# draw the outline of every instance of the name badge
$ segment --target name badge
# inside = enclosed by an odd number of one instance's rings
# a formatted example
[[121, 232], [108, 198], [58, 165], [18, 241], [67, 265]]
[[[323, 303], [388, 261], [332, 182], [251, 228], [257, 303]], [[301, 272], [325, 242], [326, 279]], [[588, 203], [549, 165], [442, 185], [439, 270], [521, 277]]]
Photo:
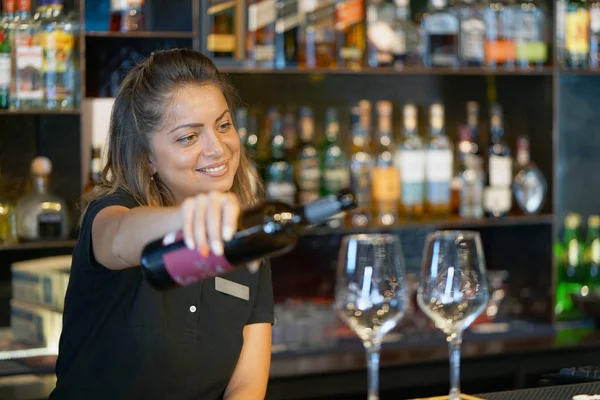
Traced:
[[249, 287], [241, 284], [218, 277], [215, 277], [215, 290], [244, 300], [248, 301], [250, 296]]

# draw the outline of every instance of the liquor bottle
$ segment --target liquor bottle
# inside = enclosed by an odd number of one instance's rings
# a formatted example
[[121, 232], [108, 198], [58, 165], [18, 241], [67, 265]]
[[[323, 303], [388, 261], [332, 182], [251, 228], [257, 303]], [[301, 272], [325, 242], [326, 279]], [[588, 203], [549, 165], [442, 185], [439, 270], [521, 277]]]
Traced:
[[581, 215], [574, 213], [570, 213], [565, 217], [564, 228], [564, 236], [561, 244], [555, 247], [557, 266], [557, 280], [555, 302], [555, 314], [558, 320], [564, 320], [573, 318], [577, 313], [574, 307], [571, 297], [572, 294], [580, 294], [586, 278], [584, 259], [585, 243], [582, 236], [581, 227]]
[[423, 142], [418, 133], [417, 116], [417, 109], [415, 105], [411, 104], [404, 105], [403, 116], [404, 127], [403, 132], [404, 140], [398, 148], [395, 159], [396, 166], [400, 173], [401, 190], [400, 209], [400, 214], [405, 217], [410, 218], [421, 217], [424, 213], [425, 168], [425, 152]]
[[574, 68], [585, 68], [588, 64], [590, 37], [590, 14], [588, 9], [586, 0], [567, 0], [567, 10], [565, 20], [565, 40], [566, 66]]
[[392, 120], [392, 103], [388, 101], [377, 101], [378, 123], [378, 134], [377, 155], [376, 164], [372, 171], [372, 192], [374, 213], [374, 217], [378, 225], [389, 226], [395, 224], [398, 220], [398, 209], [401, 193], [399, 172], [394, 163], [395, 149], [395, 145], [393, 141]]
[[208, 17], [207, 23], [208, 27], [206, 39], [206, 45], [207, 55], [212, 58], [218, 58], [233, 59], [238, 56], [237, 52], [240, 47], [239, 36], [240, 32], [236, 32], [236, 28], [240, 25], [237, 20], [238, 8], [241, 7], [240, 1], [236, 0], [234, 1], [210, 0], [207, 11]]
[[274, 257], [290, 251], [306, 228], [321, 223], [331, 216], [355, 207], [354, 195], [346, 190], [334, 195], [327, 196], [305, 205], [296, 207], [277, 201], [267, 201], [253, 207], [243, 210], [239, 219], [238, 230], [231, 240], [225, 242], [223, 255], [210, 254], [206, 257], [201, 256], [197, 250], [186, 248], [181, 232], [171, 233], [146, 245], [142, 253], [141, 264], [145, 279], [154, 287], [161, 290], [183, 286], [229, 272], [240, 266], [255, 260]]
[[67, 238], [69, 234], [69, 216], [66, 204], [64, 200], [49, 191], [49, 187], [50, 175], [52, 171], [52, 164], [48, 158], [44, 157], [36, 157], [31, 164], [31, 173], [33, 181], [33, 192], [24, 196], [18, 201], [16, 206], [17, 226], [18, 235], [20, 239], [29, 241], [40, 240], [54, 240]]
[[335, 12], [336, 18], [336, 42], [338, 51], [338, 55], [337, 66], [353, 69], [360, 69], [364, 64], [364, 58], [366, 53], [365, 10], [365, 0], [337, 0]]
[[37, 6], [36, 11], [33, 17], [34, 21], [39, 21], [45, 16], [47, 8], [48, 1], [46, 0], [40, 0], [36, 2]]
[[0, 244], [13, 244], [18, 242], [18, 239], [16, 223], [16, 213], [14, 204], [8, 199], [3, 196], [2, 189], [3, 186], [2, 177], [0, 174]]
[[88, 181], [84, 189], [84, 193], [87, 193], [91, 191], [102, 182], [102, 168], [101, 151], [99, 147], [93, 146], [92, 148], [90, 164], [90, 168], [88, 176]]
[[256, 163], [258, 154], [258, 124], [256, 115], [253, 113], [248, 117], [248, 122], [247, 131], [243, 143], [246, 151], [250, 159]]
[[491, 141], [489, 148], [488, 161], [488, 185], [484, 191], [484, 209], [488, 217], [504, 217], [508, 214], [512, 206], [512, 195], [511, 191], [512, 179], [512, 160], [510, 149], [506, 144], [504, 140], [504, 134], [502, 110], [498, 104], [493, 104], [490, 111], [491, 119], [490, 135]]
[[281, 119], [277, 117], [272, 121], [271, 162], [267, 170], [266, 187], [267, 198], [273, 200], [277, 200], [291, 204], [296, 204], [296, 188], [294, 182], [294, 177], [293, 166], [285, 159], [285, 138], [282, 132], [282, 124]]
[[314, 143], [314, 117], [311, 107], [302, 107], [300, 111], [300, 136], [301, 144], [298, 153], [298, 159], [296, 171], [299, 190], [299, 204], [305, 204], [314, 201], [320, 196], [320, 184], [321, 174], [319, 168], [319, 153], [317, 148]]
[[464, 152], [472, 154], [480, 157], [479, 138], [479, 104], [475, 101], [467, 101], [467, 126], [469, 130], [470, 143], [465, 145]]
[[296, 67], [298, 60], [298, 41], [300, 22], [300, 13], [299, 0], [276, 0], [276, 13], [275, 52], [275, 67], [279, 69], [287, 67]]
[[423, 16], [422, 24], [423, 46], [423, 64], [427, 67], [459, 67], [459, 21], [458, 16], [455, 11], [449, 8], [446, 0], [429, 0], [427, 11]]
[[589, 60], [590, 64], [590, 68], [595, 69], [600, 68], [600, 1], [596, 0], [591, 0], [589, 5], [590, 25], [590, 55]]
[[143, 11], [144, 0], [111, 0], [110, 7], [110, 13], [109, 30], [112, 31], [128, 32], [135, 31], [141, 31], [145, 30], [145, 17]]
[[363, 100], [356, 106], [352, 108], [351, 115], [351, 125], [352, 145], [350, 165], [351, 175], [351, 189], [355, 193], [357, 202], [357, 209], [352, 212], [349, 216], [351, 226], [362, 227], [367, 226], [370, 222], [372, 217], [371, 212], [372, 201], [371, 196], [371, 171], [373, 167], [373, 158], [370, 153], [369, 142], [369, 118], [365, 115], [367, 112], [370, 117], [371, 107], [368, 101]]
[[241, 143], [245, 143], [247, 138], [248, 130], [248, 109], [244, 107], [236, 108], [235, 117], [235, 124], [239, 138]]
[[325, 140], [321, 152], [320, 168], [321, 172], [321, 195], [325, 196], [333, 194], [344, 188], [348, 188], [350, 178], [348, 164], [344, 151], [339, 142], [339, 123], [336, 108], [330, 107], [326, 110], [325, 119]]
[[482, 165], [482, 159], [476, 155], [470, 154], [466, 154], [464, 160], [464, 169], [461, 174], [460, 195], [459, 200], [460, 204], [459, 209], [459, 215], [464, 218], [480, 218], [484, 216], [483, 203], [483, 194], [485, 183], [485, 176]]
[[275, 0], [250, 0], [248, 8], [248, 25], [246, 38], [247, 40], [247, 53], [249, 65], [255, 67], [266, 67], [273, 68], [275, 59], [275, 29], [276, 13]]
[[585, 260], [587, 268], [587, 280], [585, 283], [588, 287], [590, 292], [594, 292], [600, 285], [600, 215], [590, 215], [588, 218], [588, 228], [586, 240]]
[[546, 199], [547, 185], [546, 180], [541, 171], [533, 161], [531, 161], [529, 140], [526, 136], [521, 136], [517, 139], [516, 162], [516, 171], [512, 186], [513, 194], [517, 204], [521, 211], [526, 214], [534, 214], [539, 212], [543, 206]]
[[484, 12], [484, 19], [486, 26], [485, 50], [486, 64], [490, 67], [504, 66], [508, 69], [514, 68], [516, 59], [515, 26], [515, 10], [513, 0], [491, 0], [488, 4], [487, 8]]
[[420, 55], [418, 51], [419, 39], [418, 27], [411, 21], [408, 0], [395, 0], [395, 4], [388, 1], [380, 2], [372, 0], [368, 0], [367, 17], [367, 27], [368, 63], [370, 67], [390, 67], [401, 68], [418, 64]]
[[303, 29], [300, 29], [299, 38], [298, 61], [299, 67], [306, 68], [329, 68], [337, 66], [335, 22], [335, 0], [305, 0], [303, 7], [304, 17]]
[[44, 96], [42, 75], [43, 59], [43, 51], [40, 42], [41, 36], [36, 34], [39, 28], [39, 24], [31, 18], [31, 5], [30, 0], [18, 0], [16, 18], [10, 23], [9, 28], [12, 33], [11, 46], [13, 54], [11, 68], [11, 91], [10, 95], [11, 109], [32, 109], [41, 108]]
[[556, 0], [555, 5], [556, 9], [554, 22], [555, 32], [554, 36], [556, 52], [557, 52], [556, 59], [558, 63], [561, 67], [565, 67], [567, 62], [566, 49], [566, 24], [567, 4], [567, 0]]
[[483, 18], [483, 11], [481, 4], [478, 0], [463, 0], [459, 5], [458, 10], [460, 21], [460, 38], [459, 42], [460, 48], [459, 53], [462, 65], [466, 67], [480, 67], [484, 65], [485, 55], [484, 47], [485, 37], [485, 24]]
[[15, 0], [4, 0], [2, 8], [2, 17], [0, 20], [0, 109], [8, 109], [10, 105], [11, 67], [11, 43], [10, 45], [11, 35], [8, 23], [14, 19]]
[[297, 142], [298, 134], [297, 129], [296, 118], [292, 112], [288, 112], [284, 115], [283, 122], [283, 134], [285, 138], [285, 152], [287, 160], [293, 160], [296, 158]]
[[437, 216], [445, 216], [449, 214], [451, 210], [451, 182], [453, 174], [453, 151], [451, 142], [445, 133], [444, 122], [444, 109], [441, 104], [435, 103], [430, 106], [430, 138], [427, 146], [426, 159], [426, 209], [429, 214]]
[[516, 50], [517, 64], [520, 68], [541, 67], [546, 63], [548, 56], [548, 45], [545, 36], [546, 13], [541, 3], [535, 0], [521, 0], [515, 16]]
[[75, 91], [75, 66], [74, 62], [75, 40], [75, 33], [71, 24], [66, 21], [63, 7], [62, 0], [48, 0], [46, 16], [42, 20], [39, 34], [44, 56], [42, 65], [45, 107], [49, 109], [64, 109], [73, 108]]

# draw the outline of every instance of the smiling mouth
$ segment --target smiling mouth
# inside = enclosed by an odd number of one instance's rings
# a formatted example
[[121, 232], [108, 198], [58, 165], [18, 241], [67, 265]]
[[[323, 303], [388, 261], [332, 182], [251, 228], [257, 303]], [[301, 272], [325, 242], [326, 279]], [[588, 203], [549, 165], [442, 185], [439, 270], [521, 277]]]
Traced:
[[215, 177], [219, 177], [227, 173], [228, 169], [228, 161], [227, 161], [217, 164], [212, 164], [214, 165], [208, 167], [197, 169], [197, 171], [210, 176]]
[[224, 164], [217, 167], [209, 168], [202, 168], [198, 170], [201, 172], [216, 173], [222, 171], [226, 168], [226, 164]]

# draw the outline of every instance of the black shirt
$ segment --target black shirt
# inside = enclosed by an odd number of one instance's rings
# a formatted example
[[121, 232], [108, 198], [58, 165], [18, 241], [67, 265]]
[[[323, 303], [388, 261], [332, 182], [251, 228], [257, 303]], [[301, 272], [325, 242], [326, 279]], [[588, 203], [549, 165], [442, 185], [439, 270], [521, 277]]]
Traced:
[[138, 205], [132, 197], [122, 191], [94, 201], [86, 212], [74, 252], [69, 284], [65, 300], [62, 331], [56, 368], [57, 385], [50, 396], [50, 400], [69, 399], [128, 399], [210, 400], [221, 399], [238, 360], [243, 342], [242, 332], [245, 325], [264, 322], [273, 323], [273, 296], [270, 267], [266, 263], [253, 275], [245, 268], [240, 268], [220, 277], [249, 287], [249, 301], [215, 290], [215, 279], [163, 292], [153, 289], [143, 278], [141, 268], [130, 268], [118, 271], [109, 270], [97, 262], [93, 256], [91, 234], [93, 219], [102, 208], [115, 205], [132, 208]]

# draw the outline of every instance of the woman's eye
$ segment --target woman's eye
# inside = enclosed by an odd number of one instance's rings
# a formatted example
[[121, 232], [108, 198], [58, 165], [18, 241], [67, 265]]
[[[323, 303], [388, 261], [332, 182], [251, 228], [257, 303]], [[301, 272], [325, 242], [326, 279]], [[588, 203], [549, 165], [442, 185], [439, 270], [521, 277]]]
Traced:
[[191, 134], [178, 139], [178, 142], [185, 145], [193, 143], [197, 138], [197, 135], [195, 134]]
[[227, 122], [220, 124], [218, 127], [219, 132], [227, 132], [232, 127], [232, 123], [230, 122]]

